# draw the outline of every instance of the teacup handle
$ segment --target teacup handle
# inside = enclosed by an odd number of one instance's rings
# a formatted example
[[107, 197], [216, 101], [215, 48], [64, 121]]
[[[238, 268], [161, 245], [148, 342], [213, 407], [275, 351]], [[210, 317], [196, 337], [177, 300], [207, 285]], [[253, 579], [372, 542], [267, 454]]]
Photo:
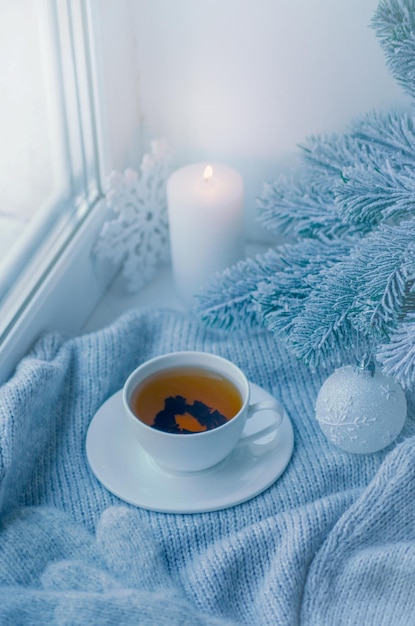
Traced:
[[275, 420], [265, 428], [250, 435], [246, 435], [242, 434], [238, 442], [238, 445], [254, 442], [275, 431], [276, 431], [283, 421], [284, 414], [284, 410], [281, 404], [275, 399], [271, 400], [266, 400], [255, 403], [249, 405], [247, 420], [251, 419], [257, 412], [265, 410], [272, 411], [274, 415]]

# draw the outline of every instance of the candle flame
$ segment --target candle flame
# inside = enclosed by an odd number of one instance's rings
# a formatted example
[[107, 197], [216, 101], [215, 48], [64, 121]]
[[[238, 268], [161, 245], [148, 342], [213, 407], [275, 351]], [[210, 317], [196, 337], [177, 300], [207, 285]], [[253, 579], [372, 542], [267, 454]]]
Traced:
[[207, 165], [204, 171], [204, 179], [207, 183], [209, 181], [213, 174], [213, 168], [209, 165]]

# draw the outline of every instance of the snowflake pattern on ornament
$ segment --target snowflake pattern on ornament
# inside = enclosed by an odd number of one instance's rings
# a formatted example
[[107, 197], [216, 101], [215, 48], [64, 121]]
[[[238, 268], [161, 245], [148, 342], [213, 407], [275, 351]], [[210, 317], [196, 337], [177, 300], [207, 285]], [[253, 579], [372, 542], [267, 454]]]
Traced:
[[142, 288], [155, 274], [158, 267], [169, 259], [169, 248], [166, 183], [169, 172], [169, 158], [170, 154], [167, 144], [163, 141], [158, 140], [151, 143], [151, 152], [143, 157], [139, 173], [129, 168], [124, 173], [112, 172], [108, 178], [106, 188], [106, 200], [108, 207], [113, 210], [116, 217], [105, 222], [94, 248], [94, 253], [97, 259], [110, 259], [115, 265], [122, 264], [122, 275], [126, 279], [127, 291], [135, 292]]
[[[368, 426], [376, 421], [376, 417], [362, 414], [356, 413], [354, 405], [354, 401], [351, 393], [344, 393], [341, 397], [334, 397], [329, 394], [327, 395], [321, 394], [321, 400], [324, 411], [321, 407], [317, 420], [325, 426], [331, 440], [337, 445], [341, 444], [345, 440], [358, 441], [358, 431], [363, 427]], [[366, 439], [362, 439], [360, 434], [360, 445], [366, 445]]]

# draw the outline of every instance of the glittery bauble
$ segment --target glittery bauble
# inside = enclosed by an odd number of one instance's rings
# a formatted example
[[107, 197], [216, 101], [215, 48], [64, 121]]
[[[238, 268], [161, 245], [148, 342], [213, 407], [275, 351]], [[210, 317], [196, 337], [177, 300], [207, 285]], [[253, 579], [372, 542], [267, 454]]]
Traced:
[[346, 366], [336, 370], [324, 383], [319, 392], [316, 403], [316, 417], [322, 430], [329, 440], [345, 451], [356, 453], [369, 453], [381, 450], [395, 440], [404, 425], [407, 411], [406, 397], [400, 385], [378, 371], [372, 372], [351, 366]]

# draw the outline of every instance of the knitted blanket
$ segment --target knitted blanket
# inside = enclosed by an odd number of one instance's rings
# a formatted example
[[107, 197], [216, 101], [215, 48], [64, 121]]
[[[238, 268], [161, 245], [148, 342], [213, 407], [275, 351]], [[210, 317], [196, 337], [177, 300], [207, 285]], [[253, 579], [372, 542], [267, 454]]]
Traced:
[[[72, 339], [48, 333], [20, 363], [12, 379], [0, 388], [0, 507], [0, 624], [5, 625], [237, 625], [380, 625], [407, 626], [415, 623], [415, 426], [412, 407], [399, 441], [380, 453], [355, 456], [341, 451], [324, 438], [314, 417], [314, 403], [325, 373], [312, 373], [290, 356], [274, 337], [264, 331], [235, 335], [208, 330], [189, 315], [170, 311], [132, 311], [104, 330]], [[281, 400], [293, 424], [295, 436], [294, 455], [281, 477], [268, 489], [251, 500], [225, 510], [188, 515], [156, 513], [128, 505], [107, 491], [93, 475], [86, 460], [85, 441], [88, 425], [101, 404], [121, 387], [132, 369], [153, 356], [176, 350], [201, 350], [218, 353], [239, 365], [251, 380]]]

